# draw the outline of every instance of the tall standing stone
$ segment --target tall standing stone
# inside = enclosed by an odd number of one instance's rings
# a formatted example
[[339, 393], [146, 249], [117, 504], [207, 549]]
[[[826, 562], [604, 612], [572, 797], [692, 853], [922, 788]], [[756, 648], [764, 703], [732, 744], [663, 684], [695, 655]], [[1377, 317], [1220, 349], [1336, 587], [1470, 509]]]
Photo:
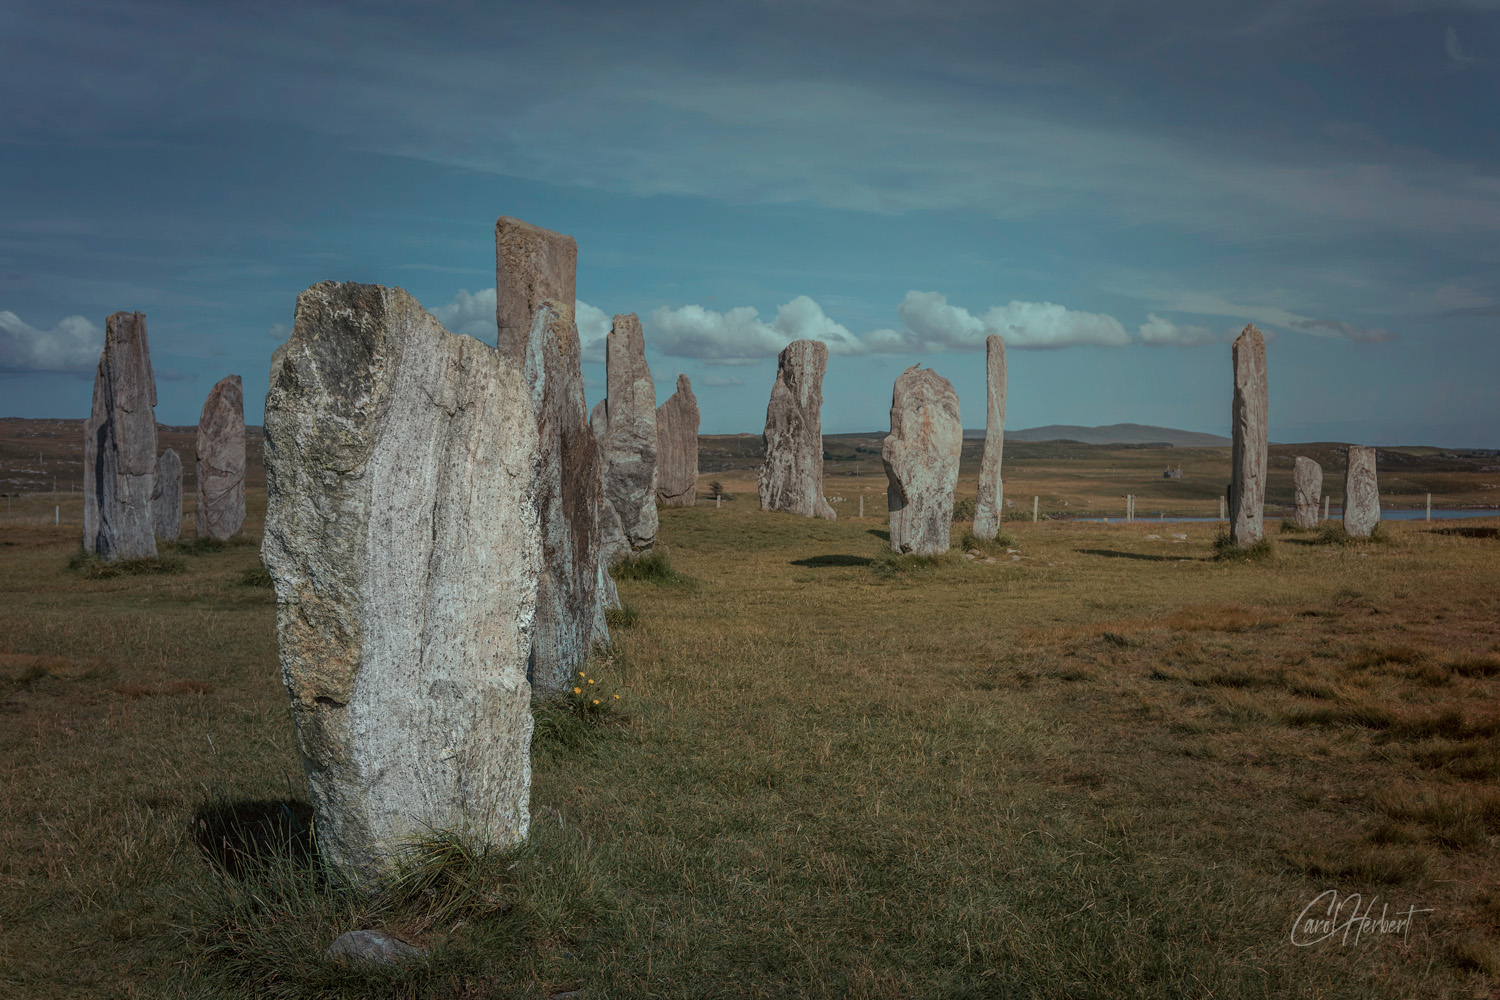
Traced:
[[86, 550], [108, 560], [153, 558], [157, 555], [151, 501], [156, 460], [157, 433], [154, 412], [156, 394], [145, 319], [142, 313], [117, 312], [107, 317], [104, 345], [96, 373], [91, 414], [85, 424], [84, 511], [83, 543]]
[[644, 354], [644, 339], [640, 321], [635, 314], [614, 315], [614, 324], [606, 339], [606, 395], [590, 417], [603, 447], [605, 491], [619, 522], [619, 535], [605, 540], [611, 562], [629, 554], [648, 551], [654, 546], [658, 530], [657, 498], [658, 476], [655, 388]]
[[226, 540], [239, 533], [245, 518], [245, 427], [241, 376], [229, 375], [219, 381], [209, 393], [201, 413], [197, 434], [196, 454], [197, 472], [195, 526], [197, 536]]
[[1294, 523], [1304, 529], [1313, 529], [1319, 525], [1319, 508], [1323, 475], [1321, 467], [1318, 463], [1306, 457], [1298, 456], [1294, 460], [1293, 479], [1295, 507]]
[[539, 443], [528, 388], [519, 369], [476, 340], [450, 334], [403, 289], [324, 281], [299, 295], [293, 334], [274, 354], [264, 418], [268, 502], [263, 555], [276, 587], [278, 646], [315, 813], [320, 855], [359, 882], [368, 883], [389, 867], [392, 850], [431, 831], [452, 831], [471, 843], [510, 847], [525, 837], [529, 823], [531, 709], [526, 673], [541, 557], [533, 479]]
[[581, 347], [575, 319], [574, 287], [577, 252], [574, 238], [504, 216], [496, 224], [497, 318], [499, 351], [524, 372], [537, 423], [539, 451], [535, 496], [540, 517], [543, 571], [538, 584], [536, 621], [528, 677], [536, 694], [558, 693], [584, 667], [593, 643], [609, 641], [604, 613], [613, 592], [603, 561], [601, 526], [605, 507], [602, 452], [589, 426], [581, 364]]
[[1252, 324], [1246, 327], [1232, 345], [1234, 384], [1232, 416], [1232, 463], [1229, 499], [1230, 540], [1236, 546], [1247, 547], [1263, 540], [1263, 513], [1268, 454], [1268, 393], [1265, 345], [1260, 331]]
[[962, 427], [958, 396], [950, 383], [934, 371], [912, 366], [896, 379], [890, 413], [891, 432], [883, 441], [882, 458], [887, 475], [891, 550], [902, 554], [937, 555], [950, 549], [950, 531], [962, 444]]
[[1008, 385], [1004, 340], [1001, 336], [992, 334], [986, 338], [987, 366], [987, 409], [986, 432], [972, 533], [978, 538], [992, 540], [997, 537], [1003, 513], [1002, 459], [1004, 440], [1005, 410]]
[[664, 506], [693, 506], [696, 501], [698, 470], [698, 436], [700, 413], [687, 374], [678, 374], [676, 391], [656, 411], [657, 433], [657, 451], [659, 472], [658, 497]]
[[764, 434], [765, 456], [758, 480], [761, 509], [784, 511], [805, 516], [834, 520], [837, 516], [823, 494], [823, 447], [821, 435], [821, 386], [827, 366], [828, 350], [825, 343], [813, 340], [797, 340], [788, 345], [778, 356], [777, 373], [768, 404]]
[[1373, 447], [1361, 446], [1349, 446], [1344, 488], [1343, 528], [1350, 537], [1369, 538], [1380, 521], [1380, 508], [1376, 466], [1377, 449]]
[[183, 507], [183, 477], [181, 461], [175, 450], [169, 448], [158, 457], [153, 478], [152, 509], [154, 532], [157, 541], [177, 542], [180, 538]]

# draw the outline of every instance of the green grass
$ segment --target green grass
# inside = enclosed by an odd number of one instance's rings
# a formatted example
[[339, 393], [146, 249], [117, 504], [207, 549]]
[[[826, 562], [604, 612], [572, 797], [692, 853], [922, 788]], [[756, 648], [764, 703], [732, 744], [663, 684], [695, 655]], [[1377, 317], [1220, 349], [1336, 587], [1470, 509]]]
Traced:
[[127, 576], [178, 574], [185, 572], [186, 566], [182, 559], [169, 556], [120, 560], [106, 560], [93, 553], [87, 552], [80, 547], [68, 560], [65, 568], [86, 578], [99, 580]]
[[664, 546], [659, 545], [647, 553], [622, 558], [612, 566], [610, 572], [616, 581], [633, 581], [672, 586], [691, 585], [692, 579], [674, 570], [668, 551]]
[[[585, 672], [623, 706], [593, 715], [595, 694], [534, 705], [532, 834], [521, 851], [491, 856], [439, 833], [411, 846], [409, 875], [379, 894], [351, 892], [308, 851], [301, 763], [280, 678], [269, 593], [237, 582], [257, 564], [248, 546], [205, 553], [176, 574], [100, 580], [58, 571], [75, 539], [68, 532], [17, 528], [0, 559], [0, 757], [18, 765], [0, 769], [0, 996], [545, 997], [582, 987], [589, 997], [1249, 997], [1488, 996], [1500, 929], [1500, 792], [1500, 570], [1491, 541], [1391, 524], [1395, 544], [1361, 549], [1280, 543], [1274, 561], [1215, 562], [1212, 524], [1182, 526], [1186, 541], [1147, 540], [1150, 525], [1006, 524], [1024, 558], [985, 565], [950, 555], [879, 576], [889, 545], [869, 520], [831, 522], [762, 512], [744, 503], [662, 511], [669, 570], [697, 583], [665, 587], [656, 571], [619, 580], [634, 619]], [[1296, 913], [1329, 887], [1429, 908], [1406, 943], [1369, 937], [1356, 947], [1291, 948], [1286, 937]], [[382, 928], [427, 950], [427, 959], [387, 971], [327, 964], [321, 954], [341, 932]]]
[[1271, 560], [1274, 556], [1275, 552], [1272, 542], [1266, 536], [1247, 546], [1236, 545], [1227, 532], [1217, 535], [1214, 540], [1214, 558], [1220, 561], [1231, 562], [1251, 562]]

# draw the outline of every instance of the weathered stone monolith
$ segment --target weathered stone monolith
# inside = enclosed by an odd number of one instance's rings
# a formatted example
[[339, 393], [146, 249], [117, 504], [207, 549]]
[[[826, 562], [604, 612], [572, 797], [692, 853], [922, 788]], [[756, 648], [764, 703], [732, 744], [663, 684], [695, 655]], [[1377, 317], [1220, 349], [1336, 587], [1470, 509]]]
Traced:
[[676, 391], [657, 410], [657, 451], [659, 474], [658, 497], [664, 506], [693, 506], [696, 501], [696, 486], [698, 475], [698, 431], [701, 417], [688, 375], [679, 373]]
[[1313, 529], [1319, 525], [1319, 508], [1323, 475], [1321, 467], [1318, 463], [1308, 458], [1297, 456], [1294, 461], [1293, 478], [1295, 508], [1294, 523], [1304, 529]]
[[882, 458], [889, 482], [890, 544], [892, 551], [905, 554], [936, 555], [948, 550], [962, 442], [962, 428], [958, 397], [951, 384], [934, 371], [912, 366], [896, 379], [890, 413], [891, 432], [883, 441]]
[[169, 448], [158, 457], [153, 478], [152, 513], [155, 537], [159, 541], [175, 542], [180, 539], [183, 508], [183, 477], [181, 461], [175, 450]]
[[201, 413], [197, 434], [195, 527], [197, 536], [226, 540], [240, 532], [245, 516], [245, 430], [241, 378], [237, 375], [229, 375], [219, 381], [209, 393]]
[[1268, 452], [1268, 395], [1265, 345], [1260, 331], [1252, 324], [1246, 327], [1232, 345], [1234, 384], [1232, 415], [1232, 462], [1229, 501], [1230, 539], [1234, 545], [1245, 548], [1263, 540], [1263, 514]]
[[1003, 509], [1002, 457], [1004, 440], [1005, 408], [1008, 385], [1004, 340], [1001, 336], [992, 334], [986, 338], [987, 366], [987, 409], [986, 432], [972, 533], [979, 538], [993, 541], [998, 535]]
[[[496, 224], [497, 322], [502, 331], [498, 350], [524, 371], [538, 427], [539, 457], [536, 486], [543, 556], [529, 677], [536, 694], [558, 693], [584, 668], [593, 642], [609, 641], [604, 612], [613, 591], [603, 567], [602, 524], [605, 507], [602, 448], [589, 427], [573, 294], [576, 244], [573, 238], [506, 217]], [[521, 322], [528, 324], [519, 336], [512, 333]]]
[[104, 344], [96, 374], [91, 415], [85, 423], [84, 510], [84, 549], [108, 560], [153, 558], [157, 555], [151, 500], [156, 460], [157, 433], [154, 412], [156, 394], [145, 319], [142, 313], [116, 312], [107, 318]]
[[1376, 463], [1377, 452], [1375, 447], [1349, 446], [1344, 488], [1343, 528], [1349, 536], [1359, 538], [1370, 537], [1380, 520], [1380, 510]]
[[533, 479], [538, 453], [536, 422], [523, 373], [483, 343], [449, 333], [403, 289], [324, 281], [299, 295], [293, 334], [273, 355], [265, 415], [265, 458], [269, 499], [262, 555], [275, 583], [280, 664], [291, 700], [323, 858], [364, 884], [388, 869], [392, 851], [411, 838], [449, 830], [473, 844], [514, 845], [528, 832], [532, 718], [526, 673], [542, 555]]
[[829, 352], [825, 343], [813, 340], [798, 340], [788, 345], [778, 356], [777, 373], [768, 404], [764, 434], [765, 456], [758, 480], [761, 509], [784, 511], [805, 516], [834, 520], [837, 516], [823, 494], [823, 446], [821, 436], [821, 388]]
[[602, 446], [605, 460], [604, 479], [606, 494], [618, 518], [620, 535], [612, 537], [607, 530], [606, 547], [611, 562], [630, 554], [651, 551], [659, 528], [656, 501], [658, 485], [657, 439], [655, 389], [644, 354], [644, 340], [639, 318], [634, 314], [615, 315], [613, 326], [606, 339], [606, 395], [590, 417]]

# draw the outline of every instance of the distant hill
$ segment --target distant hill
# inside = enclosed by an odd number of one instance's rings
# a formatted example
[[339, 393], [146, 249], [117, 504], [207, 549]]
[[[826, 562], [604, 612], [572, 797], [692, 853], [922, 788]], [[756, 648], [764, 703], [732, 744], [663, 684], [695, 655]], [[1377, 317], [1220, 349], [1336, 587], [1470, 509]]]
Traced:
[[[1164, 443], [1179, 447], [1214, 447], [1231, 445], [1231, 439], [1223, 436], [1148, 425], [1123, 423], [1096, 427], [1088, 427], [1073, 425], [1052, 425], [1006, 432], [1007, 441], [1030, 442], [1065, 440], [1098, 445], [1130, 445], [1154, 443]], [[983, 429], [963, 431], [965, 439], [983, 439]]]

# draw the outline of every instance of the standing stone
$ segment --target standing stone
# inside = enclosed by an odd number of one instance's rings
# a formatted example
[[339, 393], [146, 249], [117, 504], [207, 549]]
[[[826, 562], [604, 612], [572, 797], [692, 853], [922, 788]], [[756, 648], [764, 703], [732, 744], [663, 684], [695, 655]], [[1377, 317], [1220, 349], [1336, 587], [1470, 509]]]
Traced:
[[602, 451], [589, 426], [573, 295], [576, 242], [570, 237], [503, 216], [496, 224], [497, 325], [526, 322], [522, 337], [501, 333], [498, 350], [523, 370], [538, 428], [539, 460], [536, 476], [536, 499], [540, 517], [543, 571], [538, 584], [537, 609], [528, 677], [536, 694], [560, 693], [585, 665], [593, 643], [610, 639], [604, 613], [612, 593], [602, 560], [602, 518], [605, 507]]
[[153, 478], [152, 511], [155, 538], [159, 541], [175, 542], [180, 538], [183, 507], [183, 478], [181, 461], [175, 450], [169, 448], [158, 457]]
[[543, 302], [550, 300], [571, 309], [575, 309], [576, 287], [577, 246], [573, 238], [509, 217], [501, 217], [496, 222], [497, 304], [498, 349], [502, 356], [520, 360], [525, 356], [535, 314]]
[[958, 397], [951, 384], [934, 371], [912, 366], [896, 379], [890, 413], [891, 432], [883, 441], [882, 457], [888, 481], [891, 551], [904, 554], [937, 555], [950, 548], [950, 531], [962, 444], [962, 427]]
[[366, 885], [389, 867], [392, 852], [408, 840], [435, 831], [452, 831], [474, 845], [512, 846], [524, 838], [529, 824], [531, 709], [526, 673], [542, 555], [533, 479], [538, 450], [536, 423], [523, 373], [483, 343], [449, 333], [403, 289], [324, 281], [299, 295], [293, 336], [274, 353], [264, 417], [268, 502], [263, 555], [276, 589], [278, 647], [315, 813], [320, 856]]
[[1349, 446], [1344, 489], [1343, 524], [1346, 534], [1352, 537], [1363, 538], [1370, 537], [1380, 520], [1380, 509], [1376, 467], [1376, 448], [1363, 446]]
[[644, 340], [640, 322], [635, 314], [614, 315], [614, 324], [606, 339], [606, 395], [590, 418], [603, 447], [605, 462], [604, 482], [606, 494], [619, 521], [619, 535], [605, 541], [611, 563], [630, 553], [649, 551], [654, 545], [658, 530], [657, 508], [658, 472], [655, 388], [644, 354]]
[[973, 526], [974, 536], [991, 541], [998, 535], [1003, 509], [1002, 457], [1004, 441], [1005, 407], [1008, 386], [1004, 339], [993, 333], [986, 338], [987, 364], [987, 412], [986, 431]]
[[1265, 345], [1260, 331], [1252, 324], [1246, 326], [1232, 346], [1234, 385], [1232, 416], [1232, 464], [1229, 497], [1230, 539], [1235, 546], [1247, 547], [1263, 540], [1263, 512], [1268, 453], [1268, 396]]
[[821, 436], [821, 387], [828, 359], [827, 345], [820, 341], [799, 339], [780, 351], [776, 377], [768, 404], [764, 434], [765, 458], [757, 480], [762, 510], [778, 510], [806, 516], [834, 520], [837, 516], [823, 494], [823, 446]]
[[679, 373], [676, 392], [656, 410], [657, 434], [657, 451], [659, 471], [658, 497], [665, 506], [693, 506], [696, 501], [696, 486], [698, 475], [698, 436], [700, 412], [687, 375]]
[[1313, 529], [1319, 525], [1319, 508], [1323, 475], [1321, 467], [1317, 462], [1299, 455], [1294, 461], [1293, 478], [1295, 505], [1294, 523], [1304, 529]]
[[245, 518], [245, 427], [241, 378], [237, 375], [229, 375], [219, 381], [210, 392], [202, 410], [198, 427], [196, 452], [197, 472], [195, 527], [197, 536], [226, 540], [239, 533]]
[[155, 387], [144, 314], [117, 312], [107, 318], [104, 345], [96, 374], [91, 415], [85, 423], [84, 510], [84, 549], [108, 560], [154, 558], [157, 554], [151, 503], [156, 457]]

